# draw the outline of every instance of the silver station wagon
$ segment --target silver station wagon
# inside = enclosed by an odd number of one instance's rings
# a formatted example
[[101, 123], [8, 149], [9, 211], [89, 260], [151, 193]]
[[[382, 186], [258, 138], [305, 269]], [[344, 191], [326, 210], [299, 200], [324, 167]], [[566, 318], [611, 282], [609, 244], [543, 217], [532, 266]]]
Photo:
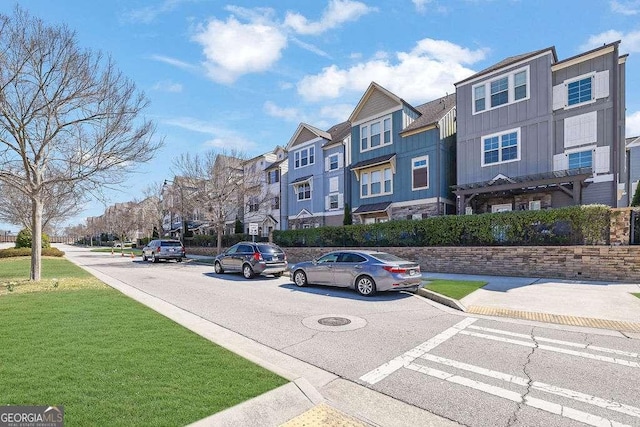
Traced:
[[422, 285], [422, 277], [419, 264], [402, 259], [392, 254], [383, 252], [363, 250], [345, 250], [330, 252], [315, 260], [303, 262], [290, 266], [290, 275], [293, 282], [300, 287], [310, 284], [348, 287], [354, 289], [363, 296], [372, 296], [378, 291], [401, 290], [415, 291]]
[[155, 263], [161, 260], [168, 260], [173, 259], [180, 263], [186, 256], [185, 249], [180, 240], [168, 239], [151, 240], [142, 250], [142, 257], [143, 261], [150, 260]]
[[282, 249], [276, 245], [269, 243], [247, 242], [241, 242], [234, 245], [222, 253], [216, 256], [214, 260], [214, 270], [216, 274], [221, 274], [227, 272], [241, 272], [245, 279], [250, 279], [257, 275], [265, 275], [269, 274], [279, 278], [287, 270], [288, 264], [286, 255]]

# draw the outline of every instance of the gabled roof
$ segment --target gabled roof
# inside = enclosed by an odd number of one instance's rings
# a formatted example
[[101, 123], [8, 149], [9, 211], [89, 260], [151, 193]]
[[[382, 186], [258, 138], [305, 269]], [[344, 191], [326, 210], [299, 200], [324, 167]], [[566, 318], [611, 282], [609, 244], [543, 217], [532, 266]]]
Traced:
[[352, 123], [357, 121], [356, 119], [363, 108], [367, 103], [372, 94], [377, 91], [381, 92], [388, 97], [392, 99], [400, 106], [405, 106], [411, 109], [415, 110], [416, 109], [401, 98], [389, 91], [375, 82], [371, 82], [368, 88], [365, 92], [354, 110], [349, 117], [348, 121]]
[[402, 131], [401, 134], [410, 131], [436, 124], [456, 105], [456, 94], [453, 93], [421, 105], [416, 107], [416, 109], [421, 115]]
[[351, 132], [351, 123], [348, 121], [346, 121], [333, 126], [326, 131], [331, 135], [331, 139], [329, 143], [341, 143]]
[[276, 161], [265, 168], [264, 170], [267, 171], [278, 168], [283, 162], [287, 161], [287, 158], [285, 157], [286, 158]]
[[630, 137], [625, 139], [625, 144], [626, 148], [632, 148], [640, 146], [640, 136], [636, 136], [634, 137]]
[[321, 130], [315, 127], [305, 123], [300, 123], [296, 131], [288, 142], [286, 150], [289, 151], [296, 141], [302, 132], [306, 130], [306, 131], [310, 132], [316, 136], [324, 139], [330, 141], [332, 138], [330, 133]]
[[555, 46], [551, 46], [546, 48], [523, 54], [512, 56], [505, 59], [493, 65], [454, 84], [456, 86], [486, 74], [492, 73], [492, 72], [519, 62], [539, 55], [548, 51], [553, 54], [553, 63], [557, 62], [557, 56]]

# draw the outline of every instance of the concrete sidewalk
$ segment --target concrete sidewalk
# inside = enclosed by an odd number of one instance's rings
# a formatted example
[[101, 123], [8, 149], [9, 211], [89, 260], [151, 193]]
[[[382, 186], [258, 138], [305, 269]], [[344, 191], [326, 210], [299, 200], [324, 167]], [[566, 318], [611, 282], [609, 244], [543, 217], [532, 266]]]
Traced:
[[640, 292], [640, 284], [630, 283], [600, 282], [518, 277], [510, 277], [452, 274], [423, 272], [424, 278], [437, 278], [455, 280], [485, 281], [487, 285], [468, 295], [459, 301], [464, 311], [473, 314], [508, 317], [577, 326], [582, 326], [615, 330], [636, 333], [640, 340], [640, 299], [632, 294]]

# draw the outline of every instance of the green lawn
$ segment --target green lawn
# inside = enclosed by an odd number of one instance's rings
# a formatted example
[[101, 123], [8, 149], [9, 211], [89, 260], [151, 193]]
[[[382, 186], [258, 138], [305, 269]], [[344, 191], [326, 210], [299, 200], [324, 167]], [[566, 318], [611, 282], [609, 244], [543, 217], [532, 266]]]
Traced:
[[[65, 405], [65, 425], [149, 425], [185, 425], [285, 384], [286, 380], [214, 344], [90, 277], [78, 280], [86, 285], [73, 288], [47, 286], [39, 291], [40, 284], [21, 285], [22, 289], [33, 285], [37, 291], [26, 293], [4, 291], [0, 296], [0, 401], [3, 405]], [[88, 274], [65, 260], [48, 260], [43, 267], [43, 276], [66, 271], [79, 275]], [[0, 264], [0, 277], [26, 261], [17, 258], [14, 265], [4, 259]], [[70, 265], [50, 264], [50, 261], [64, 261]], [[56, 265], [51, 272], [47, 265]], [[59, 278], [63, 284], [68, 278]]]
[[640, 293], [632, 293], [632, 295], [636, 296], [636, 297], [640, 298]]
[[486, 285], [488, 282], [476, 281], [463, 281], [439, 279], [426, 279], [431, 281], [423, 287], [429, 290], [454, 299], [459, 300], [478, 289]]

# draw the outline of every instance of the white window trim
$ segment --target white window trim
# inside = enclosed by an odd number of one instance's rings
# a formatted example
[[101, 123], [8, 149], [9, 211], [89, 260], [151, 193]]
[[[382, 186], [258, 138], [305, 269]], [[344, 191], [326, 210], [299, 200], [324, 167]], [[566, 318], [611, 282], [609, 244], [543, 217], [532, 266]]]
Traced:
[[[487, 167], [519, 161], [521, 160], [521, 148], [522, 144], [521, 135], [521, 128], [516, 128], [514, 129], [507, 130], [492, 134], [486, 135], [481, 136], [480, 140], [481, 160], [481, 167]], [[517, 133], [517, 158], [505, 161], [501, 161], [485, 164], [485, 158], [484, 139], [498, 136], [499, 137], [508, 134], [513, 133]], [[500, 156], [501, 158], [501, 152], [502, 148], [500, 147], [498, 148]]]
[[[315, 146], [309, 146], [302, 149], [295, 151], [293, 155], [293, 159], [294, 159], [293, 163], [294, 169], [298, 169], [310, 166], [315, 164], [316, 154]], [[306, 151], [307, 155], [308, 162], [305, 166], [300, 165], [296, 165], [296, 156], [300, 156], [298, 160], [300, 164], [301, 162], [302, 156], [302, 152], [303, 152]], [[310, 156], [309, 154], [312, 149], [314, 153], [313, 158], [313, 162], [310, 161]]]
[[[368, 181], [367, 185], [368, 195], [364, 196], [362, 194], [362, 186], [360, 183], [359, 186], [360, 198], [363, 199], [393, 194], [393, 183], [394, 177], [393, 168], [388, 164], [382, 165], [384, 166], [365, 170], [367, 171], [361, 171], [359, 181], [360, 182], [362, 175], [368, 175]], [[381, 173], [381, 192], [376, 194], [372, 194], [371, 191], [372, 182], [371, 177], [371, 173], [378, 171]], [[384, 173], [385, 169], [389, 169], [391, 172], [391, 179], [390, 192], [384, 192]]]
[[[341, 159], [341, 153], [333, 153], [335, 154], [328, 155], [326, 158], [325, 171], [329, 172], [333, 172], [339, 170], [343, 167]], [[331, 159], [335, 157], [336, 158], [338, 158], [336, 162], [337, 166], [335, 169], [331, 169]]]
[[[530, 65], [525, 66], [500, 75], [495, 76], [480, 83], [476, 84], [471, 87], [472, 108], [472, 114], [474, 115], [484, 113], [486, 112], [530, 99], [531, 93], [531, 82]], [[491, 106], [491, 82], [502, 79], [508, 76], [508, 99], [507, 103], [494, 107]], [[515, 100], [515, 75], [523, 71], [526, 71], [526, 82], [527, 92], [525, 97], [517, 100]], [[476, 111], [475, 98], [475, 89], [479, 86], [484, 86], [485, 109], [480, 111]]]
[[[300, 202], [304, 201], [311, 200], [313, 196], [313, 189], [310, 181], [306, 181], [298, 183], [295, 186], [296, 201]], [[299, 198], [300, 191], [300, 187], [304, 186], [302, 185], [309, 185], [309, 198]]]
[[[417, 191], [421, 190], [428, 189], [430, 184], [429, 175], [430, 170], [429, 159], [429, 155], [425, 156], [422, 156], [411, 159], [411, 173], [412, 187], [412, 191]], [[426, 186], [422, 187], [415, 187], [414, 179], [414, 175], [413, 173], [416, 168], [413, 164], [417, 161], [422, 161], [420, 160], [425, 160], [427, 165], [423, 168], [427, 168], [427, 182]], [[419, 169], [421, 169], [424, 167], [420, 167]]]
[[[375, 150], [379, 148], [393, 144], [394, 137], [393, 126], [393, 122], [392, 115], [390, 114], [388, 115], [382, 116], [375, 119], [359, 125], [360, 133], [359, 143], [359, 147], [360, 153]], [[371, 130], [371, 125], [379, 122], [380, 126], [380, 145], [375, 147], [371, 147], [371, 139], [372, 135]], [[389, 119], [391, 124], [390, 135], [390, 142], [386, 143], [384, 141], [384, 120]], [[367, 143], [367, 148], [365, 149], [362, 148], [362, 128], [364, 127], [368, 128]]]

